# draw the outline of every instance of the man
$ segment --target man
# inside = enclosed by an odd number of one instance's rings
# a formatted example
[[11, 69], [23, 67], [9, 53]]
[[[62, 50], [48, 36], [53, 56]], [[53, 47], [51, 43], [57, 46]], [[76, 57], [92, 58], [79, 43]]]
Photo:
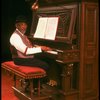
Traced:
[[[27, 21], [25, 17], [23, 16], [18, 16], [16, 19], [16, 24], [15, 22], [16, 29], [13, 33], [10, 38], [10, 42], [11, 48], [12, 58], [15, 64], [18, 65], [26, 65], [34, 67], [35, 66], [42, 68], [47, 71], [48, 76], [50, 79], [51, 80], [47, 83], [52, 86], [58, 85], [57, 84], [57, 83], [53, 78], [53, 76], [52, 78], [53, 74], [54, 73], [50, 72], [51, 65], [55, 65], [55, 66], [51, 67], [53, 68], [56, 68], [56, 66], [55, 62], [56, 61], [53, 61], [45, 59], [46, 60], [42, 59], [41, 59], [35, 56], [35, 54], [43, 53], [43, 51], [52, 50], [48, 47], [44, 46], [35, 46], [31, 44], [31, 43], [25, 34], [25, 33], [27, 29]], [[52, 77], [50, 74], [52, 73]], [[49, 72], [48, 70], [49, 68]], [[56, 70], [55, 71], [56, 73]]]

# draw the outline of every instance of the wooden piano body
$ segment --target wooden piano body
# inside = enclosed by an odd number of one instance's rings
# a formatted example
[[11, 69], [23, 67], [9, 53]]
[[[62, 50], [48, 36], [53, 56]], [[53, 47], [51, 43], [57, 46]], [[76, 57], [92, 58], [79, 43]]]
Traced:
[[[45, 53], [48, 55], [46, 56], [54, 57], [59, 64], [61, 64], [62, 68], [61, 77], [61, 86], [59, 100], [98, 100], [98, 40], [98, 5], [97, 3], [83, 2], [81, 3], [70, 3], [59, 6], [41, 7], [38, 10], [34, 11], [33, 12], [32, 24], [29, 38], [33, 44], [39, 45], [43, 45], [51, 47], [54, 51], [58, 53], [57, 55], [49, 54]], [[58, 25], [56, 36], [55, 40], [50, 40], [35, 38], [33, 38], [33, 36], [35, 32], [39, 17], [49, 17], [58, 16], [60, 19]], [[52, 98], [52, 100], [56, 100], [54, 99]], [[44, 99], [40, 99], [38, 100], [42, 100]]]

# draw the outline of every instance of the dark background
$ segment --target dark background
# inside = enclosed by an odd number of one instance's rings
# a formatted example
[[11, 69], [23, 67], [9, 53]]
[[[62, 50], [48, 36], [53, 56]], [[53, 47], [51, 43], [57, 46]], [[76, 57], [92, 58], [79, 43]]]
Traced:
[[[28, 27], [27, 34], [30, 33], [30, 29], [32, 20], [32, 12], [33, 12], [31, 8], [31, 6], [36, 0], [1, 0], [1, 34], [0, 32], [1, 36], [1, 61], [11, 60], [11, 56], [9, 48], [9, 39], [12, 33], [15, 29], [15, 20], [18, 15], [25, 15], [27, 17], [28, 21]], [[58, 6], [62, 4], [70, 3], [71, 1], [71, 3], [74, 2], [89, 1], [98, 2], [98, 0], [38, 0], [39, 1], [39, 5], [42, 7], [43, 6], [54, 6], [52, 5]]]
[[26, 0], [2, 0], [1, 5], [1, 34], [0, 32], [1, 36], [1, 61], [11, 60], [11, 56], [9, 48], [9, 39], [12, 33], [15, 29], [15, 22], [16, 16], [21, 15], [25, 15], [27, 17], [29, 24], [27, 33], [28, 31], [29, 33], [31, 23], [32, 15], [32, 11], [30, 5], [26, 2], [24, 1]]
[[[33, 12], [31, 8], [32, 4], [37, 0], [2, 0], [1, 3], [1, 62], [9, 60], [11, 60], [11, 55], [9, 47], [9, 39], [11, 35], [15, 29], [15, 21], [17, 16], [20, 15], [25, 15], [27, 17], [28, 21], [28, 28], [27, 33], [30, 33], [30, 29], [32, 20], [32, 12]], [[56, 2], [60, 0], [39, 0], [40, 7], [41, 6], [48, 5], [52, 5], [52, 2], [56, 3], [58, 3]]]
[[[28, 29], [27, 33], [31, 32], [30, 31], [31, 24], [32, 20], [32, 12], [31, 5], [36, 1], [34, 0], [1, 0], [1, 60], [2, 62], [7, 60], [11, 60], [11, 55], [9, 47], [9, 39], [11, 35], [15, 29], [15, 21], [17, 16], [20, 15], [24, 15], [28, 18], [29, 26], [28, 24]], [[58, 2], [67, 1], [65, 0], [39, 0], [40, 7], [41, 6], [51, 6], [53, 4], [61, 4]], [[69, 1], [71, 0], [66, 0]]]

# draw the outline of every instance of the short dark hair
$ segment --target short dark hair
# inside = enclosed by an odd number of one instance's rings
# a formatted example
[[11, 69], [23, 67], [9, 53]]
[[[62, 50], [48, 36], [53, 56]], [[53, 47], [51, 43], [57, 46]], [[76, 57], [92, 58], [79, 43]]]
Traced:
[[16, 17], [16, 22], [14, 23], [23, 22], [27, 23], [27, 19], [24, 15], [20, 15]]

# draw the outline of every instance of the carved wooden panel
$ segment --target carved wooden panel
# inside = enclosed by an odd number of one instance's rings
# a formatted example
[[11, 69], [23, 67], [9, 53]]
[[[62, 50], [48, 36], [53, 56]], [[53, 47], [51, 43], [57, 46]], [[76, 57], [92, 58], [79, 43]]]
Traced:
[[84, 73], [84, 95], [86, 98], [90, 96], [96, 96], [97, 94], [97, 87], [98, 89], [97, 83], [97, 79], [98, 81], [97, 76], [98, 76], [97, 72], [97, 68], [95, 68], [96, 64], [95, 63], [95, 59], [91, 60], [88, 61], [88, 59], [85, 64]]
[[35, 17], [33, 12], [33, 19], [31, 29], [31, 35], [34, 35], [38, 21], [40, 17], [59, 17], [58, 25], [56, 34], [55, 41], [63, 42], [72, 43], [72, 34], [76, 33], [75, 32], [75, 28], [76, 18], [78, 6], [77, 4], [72, 4], [74, 5], [66, 5], [62, 6], [58, 7], [60, 6], [48, 7], [43, 7], [37, 10], [36, 14], [35, 12]]
[[80, 64], [80, 92], [81, 90], [80, 96], [81, 100], [98, 100], [98, 4], [94, 3], [90, 3], [84, 2], [86, 3], [82, 3], [81, 8], [82, 6], [81, 10], [82, 8], [81, 17], [81, 36], [80, 51], [81, 49], [80, 54], [81, 61]]

